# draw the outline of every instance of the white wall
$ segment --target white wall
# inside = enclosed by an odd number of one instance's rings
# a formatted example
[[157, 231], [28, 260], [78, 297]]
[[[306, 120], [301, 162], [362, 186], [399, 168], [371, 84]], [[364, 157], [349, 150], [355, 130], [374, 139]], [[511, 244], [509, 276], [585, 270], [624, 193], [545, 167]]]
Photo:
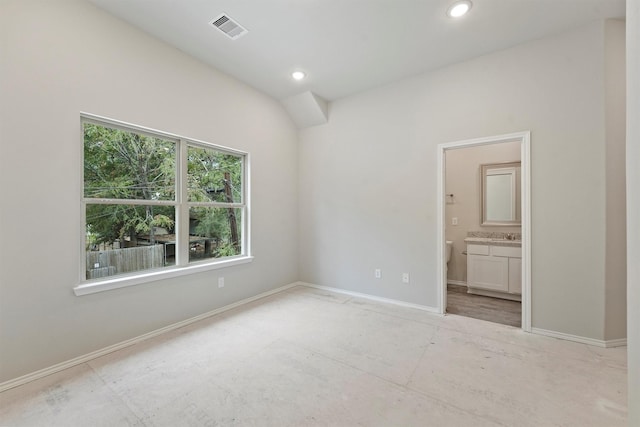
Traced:
[[[445, 238], [454, 242], [451, 259], [448, 265], [447, 279], [466, 283], [466, 268], [467, 256], [461, 253], [466, 250], [465, 240], [469, 231], [500, 232], [514, 232], [521, 233], [521, 226], [481, 226], [481, 165], [491, 163], [517, 162], [521, 160], [521, 142], [516, 142], [503, 143], [453, 149], [445, 151], [446, 174], [445, 181], [446, 194], [454, 194], [453, 203], [446, 196], [445, 213]], [[452, 225], [452, 217], [458, 218], [458, 225]], [[520, 200], [517, 199], [518, 215], [520, 215]], [[516, 187], [520, 188], [519, 180]]]
[[[597, 22], [578, 29], [468, 61], [334, 102], [330, 109], [330, 123], [302, 131], [300, 151], [300, 276], [305, 281], [436, 307], [438, 303], [436, 201], [437, 144], [527, 130], [532, 130], [532, 325], [537, 328], [601, 340], [605, 338], [605, 240], [606, 234], [604, 22]], [[411, 272], [412, 283], [401, 284], [401, 272]], [[372, 270], [382, 268], [383, 278], [375, 281]]]
[[605, 27], [605, 77], [606, 81], [605, 104], [606, 150], [606, 244], [605, 336], [607, 340], [627, 338], [626, 323], [627, 318], [626, 305], [626, 205], [625, 182], [626, 101], [625, 66], [625, 23], [617, 20], [608, 20]]
[[[604, 304], [607, 248], [612, 243], [606, 225], [624, 218], [604, 208], [614, 178], [604, 163], [615, 154], [607, 145], [612, 137], [603, 111], [617, 102], [605, 88], [606, 49], [612, 30], [599, 23], [459, 64], [332, 103], [330, 124], [302, 131], [298, 157], [295, 129], [278, 103], [152, 38], [80, 0], [3, 0], [0, 4], [0, 266], [0, 382], [43, 368], [299, 279], [431, 306], [437, 305], [436, 254], [436, 144], [528, 129], [532, 130], [533, 226], [533, 326], [598, 339], [621, 335]], [[252, 156], [254, 263], [214, 273], [206, 273], [82, 297], [73, 297], [80, 259], [80, 146], [78, 114], [81, 110], [250, 151]], [[628, 262], [629, 402], [640, 399], [640, 317], [640, 283], [637, 263]], [[638, 29], [640, 18], [638, 0], [628, 0], [628, 117], [640, 116]], [[628, 236], [638, 236], [637, 162], [640, 139], [637, 120], [628, 120], [627, 156]], [[638, 260], [638, 240], [627, 239], [629, 260]], [[214, 286], [219, 273], [225, 275], [227, 286], [221, 290]], [[400, 273], [410, 271], [412, 284], [400, 284]], [[630, 420], [640, 420], [639, 410], [630, 405]], [[375, 267], [383, 268], [383, 279], [372, 279]], [[295, 226], [300, 208], [299, 237]], [[295, 183], [300, 169], [300, 192]], [[298, 275], [298, 243], [301, 254]]]
[[627, 203], [627, 270], [628, 356], [628, 421], [630, 427], [640, 425], [640, 360], [640, 265], [638, 261], [640, 257], [640, 169], [637, 164], [640, 156], [640, 0], [627, 0], [626, 22], [627, 96], [627, 141], [626, 145]]
[[[86, 1], [1, 0], [0, 113], [1, 123], [0, 180], [2, 210], [0, 221], [0, 382], [67, 360], [297, 280], [297, 132], [280, 104], [99, 10]], [[78, 284], [80, 250], [80, 110], [215, 143], [250, 152], [252, 164], [253, 252], [256, 260], [250, 264], [76, 298], [71, 289]], [[226, 278], [226, 286], [220, 290], [216, 285], [218, 274]]]

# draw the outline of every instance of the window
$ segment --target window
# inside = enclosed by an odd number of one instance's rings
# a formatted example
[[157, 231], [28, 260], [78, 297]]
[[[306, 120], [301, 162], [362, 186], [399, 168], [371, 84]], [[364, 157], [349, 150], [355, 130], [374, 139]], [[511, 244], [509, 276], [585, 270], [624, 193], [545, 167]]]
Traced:
[[89, 283], [109, 281], [119, 277], [129, 278], [152, 272], [175, 271], [195, 266], [230, 265], [229, 261], [248, 259], [247, 154], [219, 146], [84, 114], [81, 119], [83, 134], [83, 167], [84, 262], [83, 281]]

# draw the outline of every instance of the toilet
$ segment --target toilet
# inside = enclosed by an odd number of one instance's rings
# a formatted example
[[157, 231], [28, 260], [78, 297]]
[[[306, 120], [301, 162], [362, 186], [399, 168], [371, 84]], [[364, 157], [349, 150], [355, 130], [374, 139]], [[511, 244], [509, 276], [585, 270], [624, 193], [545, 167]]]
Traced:
[[452, 251], [453, 241], [446, 240], [446, 262], [448, 266], [448, 264], [450, 260]]

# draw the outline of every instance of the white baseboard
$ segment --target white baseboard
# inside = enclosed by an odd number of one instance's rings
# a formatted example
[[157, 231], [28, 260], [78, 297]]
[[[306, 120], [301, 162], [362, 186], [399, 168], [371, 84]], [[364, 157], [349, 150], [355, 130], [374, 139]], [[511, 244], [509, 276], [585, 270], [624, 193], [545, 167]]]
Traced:
[[[0, 392], [2, 392], [61, 371], [87, 362], [102, 356], [136, 344], [143, 341], [221, 313], [297, 286], [304, 286], [371, 300], [426, 311], [433, 314], [442, 315], [436, 307], [425, 306], [387, 298], [325, 286], [322, 286], [304, 282], [295, 282], [289, 284], [202, 314], [167, 326], [133, 338], [37, 371], [11, 380], [0, 383]], [[599, 340], [536, 328], [532, 328], [532, 333], [606, 348], [623, 346], [627, 346], [627, 339]]]
[[487, 297], [499, 298], [514, 301], [521, 302], [521, 295], [509, 294], [504, 292], [494, 291], [476, 288], [468, 288], [467, 293], [472, 295], [489, 296]]
[[604, 341], [605, 345], [606, 348], [610, 348], [617, 347], [627, 346], [627, 338], [619, 338], [621, 339], [606, 340]]
[[442, 315], [436, 307], [426, 306], [383, 297], [380, 297], [368, 294], [350, 291], [338, 288], [317, 285], [304, 282], [298, 282], [298, 285], [319, 289], [361, 298], [368, 299], [374, 301], [392, 304], [400, 306], [422, 310], [438, 315]]
[[[531, 333], [580, 343], [605, 348], [609, 348], [627, 346], [627, 339], [625, 338], [610, 340], [601, 340], [569, 334], [532, 327], [531, 329]], [[448, 279], [447, 284], [467, 286], [467, 283], [463, 281], [449, 280]]]
[[0, 392], [13, 388], [84, 363], [105, 355], [136, 344], [143, 341], [185, 326], [246, 304], [289, 289], [300, 284], [299, 282], [295, 282], [236, 302], [228, 305], [202, 314], [170, 325], [98, 350], [69, 360], [2, 383], [0, 383]]
[[[363, 298], [379, 302], [388, 303], [405, 307], [413, 308], [425, 311], [442, 316], [437, 307], [425, 306], [387, 298], [374, 296], [369, 294], [360, 293], [332, 287], [316, 285], [311, 283], [303, 282], [297, 282], [297, 285], [305, 286], [313, 288], [320, 289], [351, 296]], [[606, 348], [618, 347], [627, 345], [627, 338], [603, 341], [605, 340], [600, 340], [537, 328], [532, 328], [532, 333], [575, 342]], [[466, 286], [466, 282], [459, 282], [463, 285]]]
[[532, 333], [580, 343], [605, 348], [618, 347], [627, 345], [627, 339], [601, 340], [569, 334], [553, 331], [533, 327], [531, 331]]

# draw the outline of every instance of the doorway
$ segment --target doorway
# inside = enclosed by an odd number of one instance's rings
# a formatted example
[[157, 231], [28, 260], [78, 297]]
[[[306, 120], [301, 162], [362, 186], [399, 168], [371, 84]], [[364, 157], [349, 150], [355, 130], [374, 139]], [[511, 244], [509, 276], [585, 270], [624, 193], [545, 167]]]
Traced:
[[[447, 201], [455, 200], [455, 194], [447, 193], [446, 185], [446, 157], [448, 152], [467, 148], [509, 143], [515, 143], [519, 145], [521, 166], [520, 175], [518, 209], [520, 213], [521, 232], [521, 270], [519, 276], [521, 283], [521, 326], [524, 331], [531, 332], [531, 238], [530, 167], [530, 131], [524, 131], [516, 133], [453, 142], [438, 145], [438, 217], [437, 221], [438, 229], [438, 258], [439, 308], [440, 314], [446, 314], [447, 304], [447, 270], [446, 257], [447, 252], [445, 228], [445, 210]], [[466, 209], [476, 209], [480, 213], [482, 208], [479, 203], [477, 206], [467, 206]]]

